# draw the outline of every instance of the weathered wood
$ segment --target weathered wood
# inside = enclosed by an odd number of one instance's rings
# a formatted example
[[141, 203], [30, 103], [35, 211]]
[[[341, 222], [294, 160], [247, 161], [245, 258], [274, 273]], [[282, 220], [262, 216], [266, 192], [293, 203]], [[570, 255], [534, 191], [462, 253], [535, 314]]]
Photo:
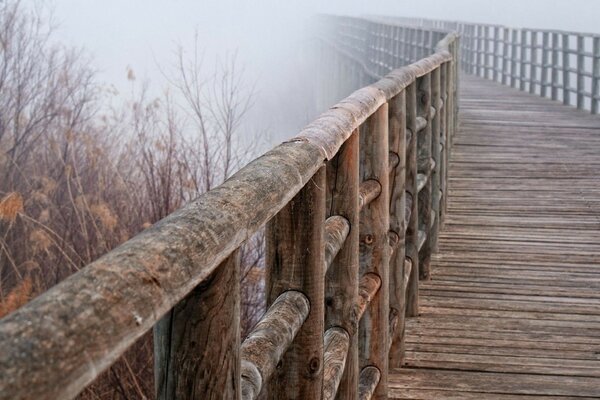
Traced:
[[361, 372], [359, 382], [359, 400], [369, 400], [374, 398], [376, 390], [381, 379], [382, 374], [376, 367], [372, 366], [366, 366]]
[[584, 109], [585, 89], [585, 44], [583, 35], [578, 35], [577, 38], [577, 109]]
[[[263, 386], [269, 381], [281, 359], [300, 330], [308, 316], [311, 307], [308, 298], [298, 291], [289, 290], [283, 293], [276, 299], [242, 344], [240, 349], [241, 365], [241, 398], [252, 400], [258, 398]], [[221, 398], [227, 388], [220, 385], [213, 389], [221, 392]], [[177, 398], [199, 398], [199, 396], [190, 396], [181, 392]], [[221, 350], [223, 348], [214, 346], [215, 349]], [[205, 370], [199, 370], [200, 374]], [[218, 397], [216, 392], [214, 398]]]
[[[325, 167], [322, 167], [296, 196], [267, 224], [266, 235], [267, 244], [266, 249], [266, 282], [267, 304], [272, 304], [283, 291], [294, 290], [301, 291], [308, 299], [311, 305], [309, 315], [282, 360], [268, 387], [269, 398], [280, 399], [290, 398], [299, 399], [313, 399], [321, 394], [322, 386], [323, 342], [315, 339], [321, 337], [324, 327], [324, 285], [323, 278], [325, 274], [324, 251], [324, 242], [326, 175]], [[292, 387], [289, 382], [295, 382]]]
[[[598, 341], [600, 306], [600, 275], [597, 268], [598, 240], [598, 208], [594, 196], [600, 189], [595, 181], [597, 160], [592, 154], [600, 142], [593, 136], [600, 132], [598, 117], [477, 78], [465, 76], [462, 101], [463, 115], [451, 167], [452, 185], [447, 226], [440, 236], [440, 252], [432, 259], [433, 279], [420, 285], [421, 317], [406, 321], [406, 366], [389, 374], [390, 398], [440, 399], [521, 398], [543, 399], [596, 398], [600, 395], [599, 359], [593, 354]], [[558, 147], [561, 155], [561, 163], [555, 163]]]
[[596, 114], [600, 113], [600, 37], [595, 37], [593, 40], [593, 62], [592, 95], [592, 113]]
[[[158, 320], [202, 282], [208, 278], [227, 257], [281, 208], [302, 187], [322, 162], [323, 156], [318, 147], [308, 142], [293, 142], [279, 146], [241, 170], [226, 182], [114, 250], [54, 287], [24, 307], [4, 318], [0, 324], [0, 398], [68, 399], [73, 397], [110, 365], [137, 339], [154, 326]], [[66, 337], [74, 339], [67, 347], [63, 341]], [[81, 310], [94, 310], [92, 314]]]
[[382, 190], [381, 184], [377, 180], [369, 179], [364, 181], [360, 184], [359, 191], [359, 208], [361, 209], [368, 205], [379, 196]]
[[405, 277], [404, 269], [406, 230], [410, 216], [410, 209], [407, 210], [407, 196], [405, 188], [406, 170], [406, 93], [402, 92], [390, 101], [389, 112], [389, 151], [400, 155], [399, 162], [390, 172], [389, 181], [390, 193], [389, 197], [390, 201], [389, 207], [390, 217], [390, 234], [394, 236], [395, 241], [391, 248], [389, 272], [390, 276], [390, 314], [397, 317], [396, 325], [402, 328], [395, 329], [389, 339], [391, 345], [389, 355], [389, 364], [394, 367], [399, 366], [399, 361], [402, 357], [402, 340], [401, 335], [403, 331], [405, 310], [406, 306]]
[[381, 286], [381, 278], [377, 275], [373, 273], [367, 273], [361, 277], [359, 284], [356, 315], [359, 322], [366, 309], [379, 290]]
[[222, 263], [212, 275], [198, 286], [158, 322], [154, 330], [154, 363], [156, 395], [157, 399], [199, 398], [218, 399], [224, 397], [236, 398], [240, 396], [240, 361], [239, 356], [240, 334], [240, 262], [238, 250]]
[[[419, 230], [424, 230], [426, 234], [429, 230], [432, 206], [432, 194], [433, 190], [431, 170], [433, 125], [429, 111], [432, 103], [432, 83], [431, 74], [427, 74], [417, 80], [418, 92], [417, 112], [418, 114], [427, 116], [427, 126], [418, 137], [418, 154], [417, 163], [419, 172], [428, 177], [423, 186], [419, 191], [418, 196], [419, 208], [418, 206]], [[423, 245], [419, 242], [419, 276], [422, 280], [430, 278], [431, 239], [430, 235], [425, 235], [426, 240]]]
[[350, 226], [348, 221], [346, 218], [339, 216], [332, 216], [327, 219], [325, 225], [325, 254], [324, 258], [325, 266], [325, 272], [331, 265], [334, 259], [343, 245], [350, 231]]
[[350, 335], [346, 366], [338, 388], [340, 398], [355, 399], [358, 382], [358, 346], [356, 312], [355, 304], [358, 294], [359, 270], [358, 250], [359, 234], [359, 170], [359, 134], [356, 130], [349, 139], [344, 143], [337, 156], [328, 163], [327, 167], [328, 179], [328, 211], [330, 215], [341, 215], [349, 221], [350, 231], [342, 247], [327, 273], [325, 281], [326, 285], [325, 305], [326, 309], [325, 324], [326, 329], [341, 327]]
[[334, 400], [344, 371], [349, 345], [349, 336], [347, 332], [340, 328], [330, 328], [325, 332], [324, 339], [324, 367], [323, 400]]
[[[411, 203], [411, 208], [410, 217], [406, 232], [406, 256], [412, 260], [413, 266], [408, 287], [406, 298], [406, 317], [413, 317], [418, 315], [418, 287], [419, 283], [418, 272], [418, 200], [418, 180], [417, 157], [417, 135], [413, 134], [406, 147], [406, 161], [407, 165], [406, 174], [406, 183], [407, 201], [410, 197]], [[413, 132], [417, 132], [416, 128], [417, 121], [416, 88], [416, 83], [412, 83], [406, 90], [406, 108], [407, 130]]]
[[370, 179], [377, 180], [381, 186], [381, 194], [365, 208], [363, 208], [360, 217], [360, 270], [362, 274], [373, 273], [379, 276], [381, 283], [380, 289], [368, 305], [359, 326], [360, 332], [359, 338], [360, 362], [361, 367], [368, 365], [374, 365], [380, 370], [384, 379], [378, 385], [375, 397], [379, 399], [387, 398], [387, 389], [386, 380], [388, 367], [389, 301], [389, 247], [388, 242], [389, 220], [389, 170], [388, 165], [389, 139], [388, 135], [389, 125], [388, 119], [389, 115], [388, 105], [386, 103], [365, 122], [364, 129], [360, 132], [361, 146], [361, 174], [363, 181]]
[[562, 78], [563, 100], [563, 104], [570, 105], [570, 67], [569, 38], [569, 34], [562, 34], [562, 45], [561, 49], [562, 53], [562, 72], [563, 70]]
[[[441, 130], [441, 121], [443, 113], [439, 112], [432, 118], [431, 156], [432, 160], [431, 165], [433, 167], [430, 173], [431, 178], [431, 207], [429, 224], [430, 238], [430, 251], [434, 252], [437, 251], [437, 246], [438, 232], [440, 217], [440, 204], [441, 200], [440, 196], [441, 180], [441, 148], [440, 144]], [[431, 100], [434, 105], [441, 110], [442, 101], [441, 96], [441, 72], [439, 68], [431, 72]]]

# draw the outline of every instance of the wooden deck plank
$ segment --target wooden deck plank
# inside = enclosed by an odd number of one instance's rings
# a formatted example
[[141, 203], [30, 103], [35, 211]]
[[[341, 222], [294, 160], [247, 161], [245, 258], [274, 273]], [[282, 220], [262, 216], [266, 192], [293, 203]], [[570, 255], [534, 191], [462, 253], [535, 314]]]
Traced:
[[557, 103], [474, 77], [463, 77], [461, 98], [461, 128], [455, 140], [449, 175], [448, 213], [445, 227], [439, 237], [439, 252], [432, 258], [432, 280], [421, 284], [420, 317], [406, 321], [406, 367], [392, 371], [389, 380], [390, 398], [431, 400], [480, 399], [510, 400], [515, 399], [600, 399], [600, 178], [600, 118]]

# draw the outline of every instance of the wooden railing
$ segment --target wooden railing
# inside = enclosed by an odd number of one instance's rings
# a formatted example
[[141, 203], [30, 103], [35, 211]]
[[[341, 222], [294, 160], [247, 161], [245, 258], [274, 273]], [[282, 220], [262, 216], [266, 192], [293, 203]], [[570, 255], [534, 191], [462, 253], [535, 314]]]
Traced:
[[[457, 35], [449, 34], [437, 46], [437, 51], [410, 65], [393, 71], [386, 77], [353, 93], [310, 124], [296, 137], [253, 161], [220, 186], [135, 237], [0, 321], [0, 399], [64, 399], [73, 398], [146, 332], [154, 328], [157, 395], [159, 399], [226, 398], [255, 399], [262, 391], [274, 399], [363, 399], [387, 397], [388, 367], [401, 365], [405, 316], [417, 315], [419, 276], [427, 278], [438, 229], [444, 217], [448, 160], [457, 119]], [[266, 295], [269, 310], [240, 344], [239, 246], [265, 225], [267, 242], [266, 269]], [[390, 68], [395, 61], [383, 36], [368, 57]]]
[[461, 36], [461, 56], [462, 68], [465, 72], [497, 81], [522, 90], [584, 109], [596, 114], [600, 113], [600, 34], [551, 30], [528, 29], [524, 28], [519, 29], [498, 25], [492, 25], [410, 18], [393, 18], [399, 23], [424, 29], [439, 29], [448, 32], [458, 32]]

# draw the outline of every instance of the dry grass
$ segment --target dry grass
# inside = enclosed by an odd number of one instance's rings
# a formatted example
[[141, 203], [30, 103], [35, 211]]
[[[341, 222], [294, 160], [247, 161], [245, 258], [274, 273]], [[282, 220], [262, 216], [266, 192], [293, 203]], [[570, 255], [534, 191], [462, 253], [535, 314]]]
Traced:
[[16, 310], [20, 307], [28, 302], [32, 296], [33, 292], [33, 285], [31, 277], [26, 277], [13, 288], [5, 298], [0, 301], [0, 318]]
[[0, 218], [11, 223], [15, 221], [16, 217], [19, 213], [23, 212], [24, 208], [24, 204], [23, 197], [19, 193], [15, 192], [11, 192], [4, 196], [0, 203]]

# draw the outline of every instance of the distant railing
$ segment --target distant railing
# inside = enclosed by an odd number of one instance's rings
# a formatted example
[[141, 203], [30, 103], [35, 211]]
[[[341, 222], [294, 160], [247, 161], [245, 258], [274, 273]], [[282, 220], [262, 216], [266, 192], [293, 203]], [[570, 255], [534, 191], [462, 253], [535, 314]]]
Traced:
[[[156, 382], [158, 399], [253, 399], [266, 390], [273, 399], [365, 399], [386, 397], [388, 368], [401, 364], [404, 317], [417, 315], [419, 275], [427, 278], [430, 258], [444, 217], [448, 161], [457, 120], [457, 70], [458, 38], [449, 33], [429, 56], [426, 51], [435, 45], [430, 37], [413, 40], [410, 45], [424, 48], [410, 57], [426, 55], [423, 59], [394, 71], [378, 81], [353, 93], [316, 119], [296, 137], [256, 159], [224, 183], [91, 264], [0, 321], [0, 399], [67, 399], [75, 397], [144, 333], [154, 328]], [[268, 312], [240, 344], [239, 246], [266, 224], [266, 291]], [[364, 50], [348, 48], [344, 51], [367, 51], [367, 70], [380, 74], [397, 62], [395, 51], [389, 49], [395, 27], [381, 24], [379, 36]]]
[[461, 59], [463, 71], [502, 83], [522, 90], [584, 109], [596, 114], [600, 113], [600, 35], [588, 33], [532, 29], [519, 29], [498, 25], [492, 25], [413, 18], [393, 18], [399, 23], [427, 29], [439, 29], [449, 32], [458, 32], [461, 36]]

